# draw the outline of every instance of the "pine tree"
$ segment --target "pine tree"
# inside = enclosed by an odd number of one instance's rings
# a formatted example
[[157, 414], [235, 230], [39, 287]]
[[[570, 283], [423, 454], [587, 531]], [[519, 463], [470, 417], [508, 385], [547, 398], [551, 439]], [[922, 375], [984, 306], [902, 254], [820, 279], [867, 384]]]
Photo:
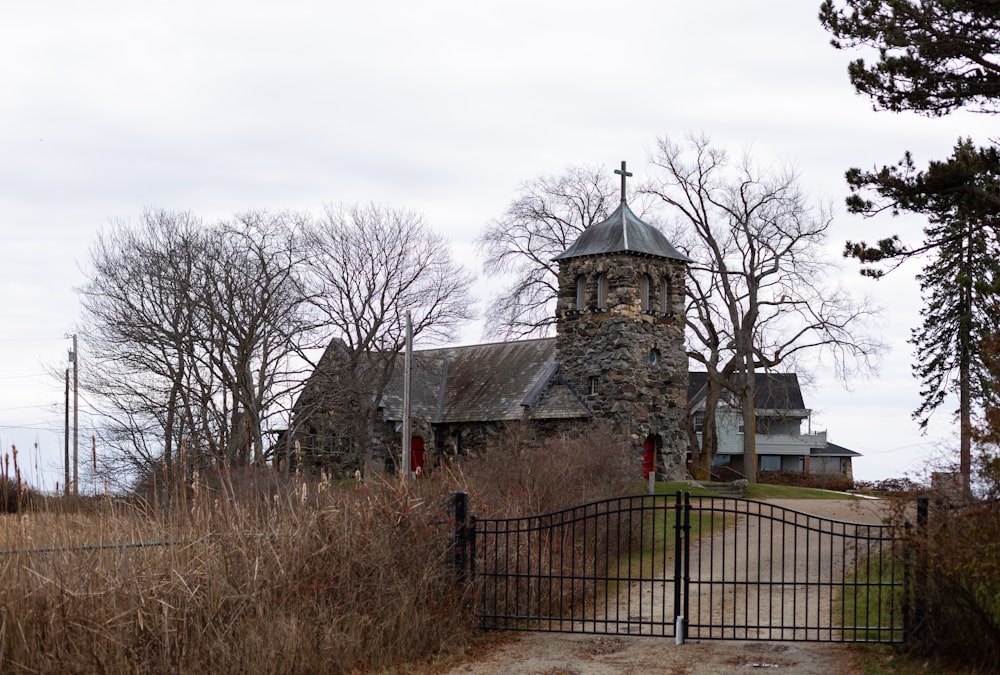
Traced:
[[[896, 165], [870, 174], [854, 169], [847, 174], [853, 194], [848, 203], [852, 211], [870, 215], [889, 208], [895, 213], [905, 210], [930, 216], [922, 244], [909, 249], [898, 237], [884, 239], [871, 246], [864, 242], [848, 242], [844, 254], [868, 265], [862, 272], [877, 279], [888, 270], [870, 265], [889, 261], [892, 270], [903, 261], [925, 253], [931, 256], [918, 278], [924, 299], [922, 326], [911, 335], [918, 357], [913, 369], [921, 384], [921, 404], [913, 415], [925, 429], [932, 413], [939, 408], [949, 393], [958, 394], [960, 427], [960, 471], [968, 489], [971, 473], [972, 414], [983, 409], [993, 394], [987, 383], [981, 348], [983, 340], [1000, 329], [1000, 321], [993, 307], [1000, 289], [1000, 210], [992, 196], [1000, 194], [1000, 160], [996, 148], [975, 148], [970, 140], [960, 140], [951, 158], [944, 162], [932, 162], [926, 171], [916, 172], [909, 154]], [[872, 189], [884, 199], [880, 203], [865, 199], [858, 192]]]
[[873, 64], [859, 58], [850, 64], [848, 70], [851, 82], [858, 92], [869, 95], [878, 108], [895, 111], [912, 110], [925, 115], [942, 115], [968, 105], [985, 112], [998, 112], [997, 101], [1000, 97], [1000, 4], [995, 0], [825, 0], [820, 9], [819, 20], [834, 36], [832, 43], [835, 48], [870, 47], [878, 50], [878, 58]]

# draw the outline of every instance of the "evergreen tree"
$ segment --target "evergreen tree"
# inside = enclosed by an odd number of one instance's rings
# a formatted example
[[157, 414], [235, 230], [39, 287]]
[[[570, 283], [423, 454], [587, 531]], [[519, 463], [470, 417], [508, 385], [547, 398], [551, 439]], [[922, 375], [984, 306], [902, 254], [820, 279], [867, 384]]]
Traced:
[[848, 47], [871, 47], [878, 50], [878, 60], [872, 65], [859, 58], [849, 65], [850, 80], [858, 92], [869, 95], [879, 108], [895, 111], [912, 110], [928, 115], [942, 115], [969, 104], [983, 111], [997, 112], [996, 101], [1000, 95], [1000, 3], [996, 0], [826, 0], [821, 5], [819, 19], [834, 36], [832, 43], [838, 49]]
[[[918, 278], [925, 301], [922, 326], [913, 332], [912, 340], [918, 356], [913, 370], [920, 381], [922, 402], [913, 415], [925, 429], [930, 416], [951, 392], [959, 396], [960, 442], [960, 471], [968, 487], [971, 474], [972, 412], [986, 406], [994, 394], [985, 377], [987, 373], [980, 348], [985, 338], [998, 330], [998, 317], [993, 308], [1000, 282], [1000, 208], [992, 197], [1000, 193], [1000, 162], [995, 148], [976, 149], [970, 140], [959, 141], [951, 158], [944, 162], [932, 162], [926, 172], [916, 172], [909, 154], [898, 164], [870, 174], [853, 169], [847, 175], [853, 194], [848, 203], [851, 210], [868, 216], [889, 208], [895, 214], [903, 210], [929, 215], [923, 243], [910, 249], [897, 237], [885, 239], [870, 247], [866, 242], [848, 242], [844, 254], [868, 265], [862, 273], [878, 278], [888, 270], [870, 265], [887, 261], [893, 268], [905, 260], [926, 253], [931, 256]], [[863, 198], [858, 192], [872, 189], [882, 197], [881, 203]]]

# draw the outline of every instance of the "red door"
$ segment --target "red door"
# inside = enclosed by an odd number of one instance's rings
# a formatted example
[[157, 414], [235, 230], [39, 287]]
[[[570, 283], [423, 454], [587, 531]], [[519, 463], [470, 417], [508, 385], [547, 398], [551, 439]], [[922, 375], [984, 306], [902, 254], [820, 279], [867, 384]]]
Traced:
[[655, 454], [655, 438], [651, 436], [644, 441], [642, 455], [642, 460], [643, 480], [649, 479], [649, 474], [655, 472], [655, 463], [656, 459]]
[[424, 474], [424, 444], [422, 438], [414, 436], [411, 440], [411, 470], [418, 478], [422, 478]]

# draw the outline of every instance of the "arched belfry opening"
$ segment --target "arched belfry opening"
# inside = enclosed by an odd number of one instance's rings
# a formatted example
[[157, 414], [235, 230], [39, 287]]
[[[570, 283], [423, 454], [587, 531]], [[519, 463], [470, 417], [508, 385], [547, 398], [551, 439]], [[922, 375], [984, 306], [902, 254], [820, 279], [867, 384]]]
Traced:
[[[559, 267], [559, 290], [556, 313], [556, 350], [561, 374], [580, 394], [587, 394], [596, 418], [606, 420], [625, 430], [637, 452], [643, 450], [648, 438], [659, 439], [660, 452], [654, 452], [655, 470], [671, 477], [682, 477], [688, 441], [683, 430], [687, 380], [683, 317], [669, 311], [683, 295], [686, 267], [691, 260], [676, 249], [660, 231], [641, 220], [627, 204], [627, 178], [632, 177], [624, 161], [615, 173], [621, 176], [621, 202], [607, 219], [588, 227], [576, 241], [554, 259]], [[592, 279], [593, 286], [591, 302], [581, 302], [581, 279]]]

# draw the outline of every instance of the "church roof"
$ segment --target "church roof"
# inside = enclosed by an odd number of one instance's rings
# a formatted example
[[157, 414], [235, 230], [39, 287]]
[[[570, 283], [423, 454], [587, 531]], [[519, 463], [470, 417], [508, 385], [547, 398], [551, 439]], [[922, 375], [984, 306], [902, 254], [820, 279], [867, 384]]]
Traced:
[[644, 222], [622, 201], [619, 206], [608, 219], [587, 228], [576, 241], [553, 259], [558, 261], [584, 256], [624, 252], [668, 258], [685, 262], [691, 262], [690, 258], [679, 252], [660, 231]]
[[[559, 375], [555, 357], [555, 339], [541, 339], [414, 351], [411, 375], [411, 410], [432, 422], [470, 422], [519, 420], [527, 414], [535, 418], [571, 418], [590, 417], [592, 413], [583, 401]], [[380, 403], [386, 419], [399, 420], [402, 416], [403, 366], [401, 358]]]

